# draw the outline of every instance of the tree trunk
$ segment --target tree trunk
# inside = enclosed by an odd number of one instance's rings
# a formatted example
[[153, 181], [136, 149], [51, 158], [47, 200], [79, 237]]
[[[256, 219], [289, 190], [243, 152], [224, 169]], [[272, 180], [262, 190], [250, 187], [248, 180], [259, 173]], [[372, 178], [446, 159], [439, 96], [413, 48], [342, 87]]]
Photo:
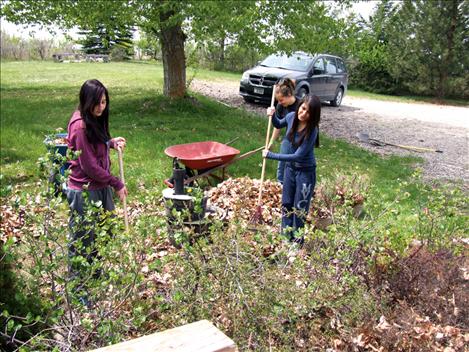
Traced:
[[160, 37], [162, 52], [162, 57], [164, 73], [164, 95], [173, 98], [186, 96], [186, 71], [184, 45], [186, 37], [182, 30], [180, 21], [171, 25], [167, 25], [166, 22], [173, 14], [172, 12], [168, 12], [160, 14]]
[[448, 81], [448, 73], [452, 67], [453, 56], [454, 40], [454, 36], [456, 29], [457, 20], [458, 14], [458, 0], [452, 0], [451, 4], [447, 4], [450, 8], [450, 24], [448, 30], [447, 28], [446, 37], [447, 49], [445, 54], [443, 57], [442, 64], [440, 70], [439, 81], [438, 98], [442, 98], [447, 95]]
[[224, 70], [225, 66], [225, 34], [223, 34], [219, 41], [220, 50], [219, 59], [219, 66], [220, 70]]

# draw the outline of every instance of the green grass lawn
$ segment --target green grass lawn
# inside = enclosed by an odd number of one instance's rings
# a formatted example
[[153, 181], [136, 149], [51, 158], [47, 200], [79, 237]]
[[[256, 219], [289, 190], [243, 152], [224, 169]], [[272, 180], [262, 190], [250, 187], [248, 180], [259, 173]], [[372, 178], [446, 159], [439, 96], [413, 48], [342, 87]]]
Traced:
[[[126, 180], [132, 195], [136, 195], [137, 185], [142, 184], [163, 189], [163, 180], [171, 175], [171, 160], [163, 153], [166, 147], [176, 144], [208, 140], [213, 140], [225, 143], [235, 138], [239, 138], [233, 145], [243, 153], [264, 145], [267, 120], [238, 109], [232, 109], [201, 96], [192, 94], [196, 99], [170, 101], [162, 95], [163, 74], [161, 65], [130, 63], [79, 63], [61, 64], [49, 62], [3, 62], [1, 69], [1, 172], [4, 176], [3, 182], [14, 184], [21, 183], [32, 184], [37, 176], [36, 160], [46, 151], [43, 142], [45, 135], [58, 128], [66, 129], [68, 121], [78, 102], [78, 93], [81, 85], [86, 79], [97, 78], [107, 86], [110, 94], [110, 127], [112, 136], [124, 136], [127, 140], [127, 147], [124, 158]], [[393, 195], [398, 179], [407, 179], [413, 171], [410, 167], [417, 159], [396, 157], [382, 158], [343, 141], [331, 139], [321, 136], [322, 147], [317, 151], [318, 167], [318, 180], [338, 171], [368, 174], [372, 183], [376, 185], [386, 194]], [[234, 177], [248, 175], [254, 178], [260, 178], [261, 158], [260, 153], [229, 166], [229, 173]], [[202, 79], [236, 79], [234, 74], [197, 70], [196, 77]], [[276, 162], [268, 161], [267, 177], [275, 178]], [[118, 175], [116, 157], [113, 152], [114, 174]]]

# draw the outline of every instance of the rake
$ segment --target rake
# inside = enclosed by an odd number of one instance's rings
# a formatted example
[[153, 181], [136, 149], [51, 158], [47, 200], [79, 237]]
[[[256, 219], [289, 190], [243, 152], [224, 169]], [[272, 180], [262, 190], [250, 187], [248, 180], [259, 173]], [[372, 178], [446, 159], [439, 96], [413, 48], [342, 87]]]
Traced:
[[[256, 210], [252, 217], [250, 221], [252, 223], [263, 223], [262, 210], [262, 202], [263, 186], [265, 174], [266, 164], [266, 158], [263, 158], [262, 168], [261, 175], [260, 186], [257, 204]], [[271, 127], [272, 123], [272, 119], [270, 116], [268, 119], [268, 126], [266, 136], [265, 148], [263, 149], [268, 149], [269, 140]], [[274, 107], [275, 95], [275, 84], [272, 88], [272, 95], [270, 107]]]
[[[125, 184], [124, 175], [123, 160], [122, 149], [117, 147], [119, 165], [120, 177], [121, 181]], [[126, 196], [124, 196], [123, 203], [124, 215], [125, 229], [128, 234], [129, 231], [129, 227], [128, 216], [127, 205]]]
[[387, 146], [385, 145], [397, 147], [404, 149], [419, 152], [430, 152], [443, 153], [443, 151], [441, 150], [429, 148], [420, 147], [405, 145], [395, 144], [387, 142], [372, 138], [370, 138], [368, 133], [364, 132], [360, 132], [357, 136], [361, 142], [377, 146]]

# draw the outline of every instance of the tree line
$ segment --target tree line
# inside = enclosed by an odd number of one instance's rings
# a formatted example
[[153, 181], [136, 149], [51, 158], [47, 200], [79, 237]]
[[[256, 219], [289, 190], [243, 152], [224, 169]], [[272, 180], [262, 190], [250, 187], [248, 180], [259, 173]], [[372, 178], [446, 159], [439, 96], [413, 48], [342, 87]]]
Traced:
[[357, 35], [357, 48], [347, 56], [351, 59], [352, 73], [352, 84], [363, 89], [381, 93], [427, 95], [439, 98], [448, 97], [469, 98], [469, 2], [465, 0], [407, 0], [402, 2], [382, 1], [376, 8], [374, 13], [368, 21], [359, 20], [354, 24]]
[[[446, 97], [469, 98], [468, 52], [469, 0], [405, 0], [401, 2], [383, 0], [377, 4], [371, 17], [367, 20], [353, 14], [344, 17], [343, 12], [351, 5], [348, 1], [334, 3], [298, 1], [274, 2], [265, 0], [257, 1], [147, 1], [132, 2], [127, 0], [91, 3], [83, 0], [68, 3], [45, 0], [30, 2], [9, 0], [2, 5], [2, 16], [15, 23], [57, 24], [66, 29], [78, 24], [86, 38], [82, 41], [85, 51], [101, 49], [109, 53], [114, 48], [120, 48], [120, 58], [129, 58], [134, 50], [138, 60], [145, 57], [162, 60], [164, 69], [164, 94], [173, 97], [185, 96], [186, 90], [186, 65], [196, 65], [211, 69], [241, 72], [274, 51], [291, 52], [300, 50], [312, 53], [323, 52], [343, 56], [348, 64], [351, 86], [378, 93], [428, 95], [440, 98]], [[130, 48], [131, 28], [138, 28], [142, 36]]]
[[23, 38], [2, 30], [0, 38], [0, 56], [2, 60], [50, 60], [53, 54], [62, 53], [70, 53], [74, 52], [74, 42], [66, 39], [58, 42], [52, 39], [36, 38]]

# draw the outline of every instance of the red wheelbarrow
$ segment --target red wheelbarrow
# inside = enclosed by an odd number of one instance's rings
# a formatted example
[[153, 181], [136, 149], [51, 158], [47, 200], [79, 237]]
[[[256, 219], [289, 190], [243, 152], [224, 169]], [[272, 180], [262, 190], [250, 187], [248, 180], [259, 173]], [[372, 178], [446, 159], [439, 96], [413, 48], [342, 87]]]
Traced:
[[[226, 167], [234, 162], [247, 157], [265, 148], [261, 147], [236, 157], [241, 151], [225, 144], [213, 141], [204, 141], [171, 146], [165, 149], [165, 154], [172, 158], [176, 158], [186, 166], [187, 175], [190, 177], [184, 180], [185, 185], [190, 184], [198, 178], [211, 176], [221, 180], [224, 179]], [[222, 177], [216, 176], [213, 172], [218, 169], [222, 169]], [[168, 180], [163, 181], [170, 187], [174, 186]]]

